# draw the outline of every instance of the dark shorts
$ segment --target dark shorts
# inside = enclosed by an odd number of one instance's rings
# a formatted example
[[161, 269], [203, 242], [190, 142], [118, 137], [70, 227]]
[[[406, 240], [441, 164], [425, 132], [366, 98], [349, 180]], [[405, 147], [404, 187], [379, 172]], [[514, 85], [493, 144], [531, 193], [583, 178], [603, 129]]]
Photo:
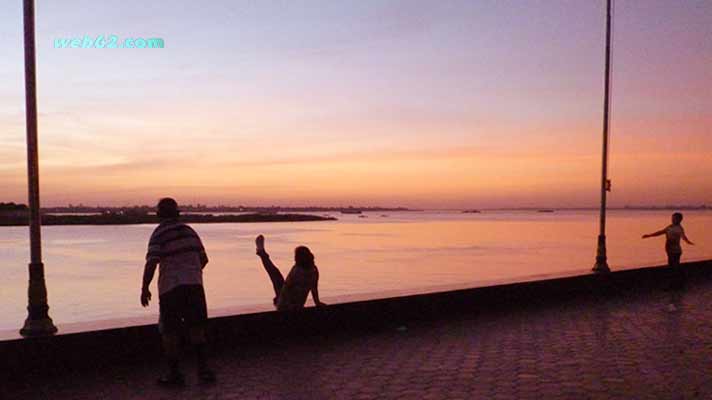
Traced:
[[180, 332], [183, 326], [190, 328], [203, 326], [207, 320], [207, 311], [206, 300], [204, 290], [202, 285], [181, 285], [159, 296], [160, 309], [159, 330], [162, 333], [175, 333]]
[[680, 265], [680, 261], [682, 253], [672, 253], [668, 252], [667, 254], [668, 258], [668, 265], [671, 267], [679, 267]]

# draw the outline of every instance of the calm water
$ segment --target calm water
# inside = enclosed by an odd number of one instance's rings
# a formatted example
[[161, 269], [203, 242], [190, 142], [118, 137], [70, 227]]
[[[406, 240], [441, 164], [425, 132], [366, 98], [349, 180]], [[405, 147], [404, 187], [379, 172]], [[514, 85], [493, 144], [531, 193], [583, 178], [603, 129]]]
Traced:
[[[503, 280], [521, 280], [543, 275], [588, 272], [594, 260], [598, 213], [586, 211], [546, 213], [530, 212], [486, 212], [478, 215], [455, 212], [371, 213], [365, 219], [350, 215], [338, 215], [339, 221], [327, 222], [241, 224], [193, 224], [202, 237], [211, 260], [204, 275], [209, 307], [213, 315], [270, 308], [272, 296], [270, 284], [254, 253], [254, 237], [260, 233], [266, 234], [268, 251], [285, 275], [291, 266], [292, 249], [301, 243], [310, 246], [316, 255], [321, 274], [320, 291], [324, 301], [333, 303], [356, 298], [372, 298], [400, 292], [425, 292], [450, 287], [475, 286]], [[52, 319], [59, 324], [122, 318], [156, 318], [158, 311], [154, 280], [154, 303], [146, 310], [139, 305], [139, 296], [144, 256], [148, 239], [154, 226], [53, 226], [43, 228], [44, 256]], [[660, 229], [668, 224], [670, 212], [611, 211], [608, 224], [608, 250], [612, 269], [664, 263], [663, 238], [640, 240], [641, 234]], [[19, 328], [25, 318], [28, 251], [27, 229], [23, 227], [0, 228], [0, 258], [5, 271], [0, 293], [0, 330]], [[685, 212], [684, 226], [688, 235], [698, 246], [685, 246], [683, 260], [712, 258], [712, 212]]]

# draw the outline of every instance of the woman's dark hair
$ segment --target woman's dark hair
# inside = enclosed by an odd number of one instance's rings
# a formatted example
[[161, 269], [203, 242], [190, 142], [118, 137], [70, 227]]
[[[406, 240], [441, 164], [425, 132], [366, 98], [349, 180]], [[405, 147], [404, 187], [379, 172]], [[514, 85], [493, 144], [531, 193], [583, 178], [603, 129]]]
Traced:
[[308, 268], [314, 266], [314, 256], [311, 252], [309, 248], [305, 246], [299, 246], [295, 248], [295, 263], [301, 267]]
[[177, 218], [179, 215], [178, 205], [176, 201], [172, 198], [163, 198], [158, 202], [157, 209], [157, 216], [161, 219], [166, 219]]

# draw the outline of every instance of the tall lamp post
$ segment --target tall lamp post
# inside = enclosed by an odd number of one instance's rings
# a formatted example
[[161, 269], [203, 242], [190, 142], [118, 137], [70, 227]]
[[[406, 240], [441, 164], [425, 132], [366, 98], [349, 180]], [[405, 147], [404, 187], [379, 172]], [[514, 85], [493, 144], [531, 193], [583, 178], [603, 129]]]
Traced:
[[606, 28], [605, 61], [604, 98], [603, 133], [602, 168], [601, 185], [600, 224], [600, 230], [598, 238], [597, 247], [596, 261], [592, 270], [595, 272], [611, 272], [607, 262], [605, 229], [606, 227], [606, 213], [607, 191], [610, 191], [610, 182], [608, 178], [608, 145], [610, 116], [609, 112], [610, 102], [610, 66], [611, 38], [612, 0], [606, 0]]
[[26, 107], [27, 150], [28, 166], [28, 192], [29, 214], [30, 248], [31, 261], [28, 267], [29, 271], [28, 304], [28, 316], [19, 334], [27, 336], [50, 335], [56, 333], [57, 329], [54, 325], [48, 313], [49, 308], [47, 300], [47, 295], [41, 251], [41, 227], [39, 197], [39, 175], [37, 125], [36, 76], [35, 47], [34, 0], [23, 0], [25, 73]]

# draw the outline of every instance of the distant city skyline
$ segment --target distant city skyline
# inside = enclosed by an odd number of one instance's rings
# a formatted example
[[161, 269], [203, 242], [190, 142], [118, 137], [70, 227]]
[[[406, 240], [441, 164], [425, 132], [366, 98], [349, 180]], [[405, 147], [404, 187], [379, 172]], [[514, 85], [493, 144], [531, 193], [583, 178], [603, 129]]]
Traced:
[[[101, 3], [78, 0], [36, 4], [41, 193], [43, 207], [83, 203], [113, 206], [155, 203], [159, 197], [174, 196], [182, 203], [306, 206], [368, 206], [424, 208], [596, 207], [599, 194], [602, 113], [604, 1], [370, 1], [258, 2], [217, 0], [202, 5], [191, 1]], [[712, 204], [712, 46], [712, 1], [615, 2], [613, 57], [613, 103], [610, 176], [613, 182], [610, 205]], [[0, 6], [0, 36], [4, 45], [0, 73], [0, 174], [5, 202], [27, 203], [21, 1]], [[100, 34], [165, 39], [165, 49], [54, 49], [55, 38]]]

